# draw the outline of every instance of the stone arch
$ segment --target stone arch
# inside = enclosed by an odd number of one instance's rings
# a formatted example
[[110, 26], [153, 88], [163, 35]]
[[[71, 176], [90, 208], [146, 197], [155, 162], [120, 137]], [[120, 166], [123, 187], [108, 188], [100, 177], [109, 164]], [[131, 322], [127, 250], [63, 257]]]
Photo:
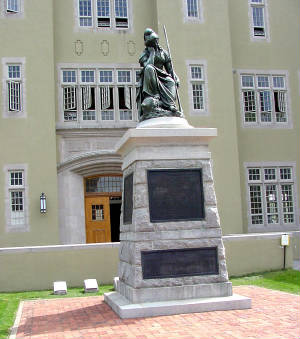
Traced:
[[74, 157], [70, 158], [58, 165], [57, 169], [58, 173], [58, 200], [59, 220], [60, 240], [62, 244], [86, 243], [85, 224], [84, 197], [84, 178], [95, 175], [110, 174], [122, 174], [121, 167], [122, 163], [120, 156], [111, 151], [100, 151], [96, 152], [90, 152]]

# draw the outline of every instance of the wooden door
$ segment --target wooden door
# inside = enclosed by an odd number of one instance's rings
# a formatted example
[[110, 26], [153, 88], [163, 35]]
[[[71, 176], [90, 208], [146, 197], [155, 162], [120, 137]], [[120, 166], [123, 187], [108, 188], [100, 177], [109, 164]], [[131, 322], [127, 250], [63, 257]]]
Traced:
[[85, 206], [86, 228], [86, 239], [87, 243], [111, 242], [110, 217], [109, 197], [98, 196], [100, 197], [85, 197]]

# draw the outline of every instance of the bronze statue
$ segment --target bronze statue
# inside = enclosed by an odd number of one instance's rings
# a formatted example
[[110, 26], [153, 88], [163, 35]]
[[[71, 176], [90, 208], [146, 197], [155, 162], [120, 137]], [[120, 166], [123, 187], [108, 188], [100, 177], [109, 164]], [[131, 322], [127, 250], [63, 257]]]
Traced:
[[171, 60], [169, 55], [159, 44], [159, 37], [152, 29], [147, 28], [144, 33], [144, 37], [145, 49], [138, 60], [142, 68], [141, 72], [140, 81], [137, 98], [137, 103], [140, 121], [146, 120], [150, 118], [172, 116], [183, 117], [183, 114], [176, 107], [177, 88], [179, 85], [179, 80], [173, 69]]

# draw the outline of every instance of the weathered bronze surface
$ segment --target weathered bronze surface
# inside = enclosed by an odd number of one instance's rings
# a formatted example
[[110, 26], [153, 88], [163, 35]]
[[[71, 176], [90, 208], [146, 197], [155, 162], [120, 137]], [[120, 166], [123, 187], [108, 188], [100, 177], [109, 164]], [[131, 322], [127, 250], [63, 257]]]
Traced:
[[149, 202], [150, 222], [157, 222], [180, 221], [189, 220], [201, 220], [205, 218], [202, 176], [202, 169], [162, 169], [160, 170], [148, 170], [148, 182]]
[[124, 195], [123, 214], [123, 223], [126, 224], [131, 224], [132, 222], [133, 201], [133, 173], [130, 174], [124, 178]]
[[217, 247], [207, 247], [205, 248], [175, 249], [165, 250], [145, 251], [141, 251], [142, 269], [143, 279], [148, 279], [178, 277], [188, 276], [211, 275], [219, 273]]
[[176, 107], [176, 86], [179, 86], [179, 80], [173, 69], [171, 60], [169, 55], [158, 43], [159, 39], [157, 34], [152, 29], [147, 28], [144, 33], [144, 37], [145, 49], [138, 60], [142, 68], [140, 75], [140, 79], [137, 97], [137, 103], [139, 114], [139, 120], [141, 121], [152, 118], [166, 116], [174, 116], [181, 117], [183, 116], [182, 112], [178, 111]]

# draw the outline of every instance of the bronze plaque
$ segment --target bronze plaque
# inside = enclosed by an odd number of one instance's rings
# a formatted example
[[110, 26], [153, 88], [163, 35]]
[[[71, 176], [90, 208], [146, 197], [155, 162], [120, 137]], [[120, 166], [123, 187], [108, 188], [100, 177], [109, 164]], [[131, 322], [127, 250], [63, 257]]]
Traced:
[[158, 170], [148, 170], [148, 182], [149, 202], [150, 222], [156, 222], [180, 221], [195, 220], [201, 220], [205, 219], [202, 174], [202, 169], [162, 169]]
[[124, 178], [124, 194], [123, 213], [123, 224], [131, 224], [132, 222], [133, 202], [133, 173], [130, 174]]
[[177, 249], [146, 251], [141, 251], [142, 269], [143, 279], [167, 278], [188, 276], [211, 275], [218, 275], [219, 271], [217, 247], [207, 247], [203, 248]]

